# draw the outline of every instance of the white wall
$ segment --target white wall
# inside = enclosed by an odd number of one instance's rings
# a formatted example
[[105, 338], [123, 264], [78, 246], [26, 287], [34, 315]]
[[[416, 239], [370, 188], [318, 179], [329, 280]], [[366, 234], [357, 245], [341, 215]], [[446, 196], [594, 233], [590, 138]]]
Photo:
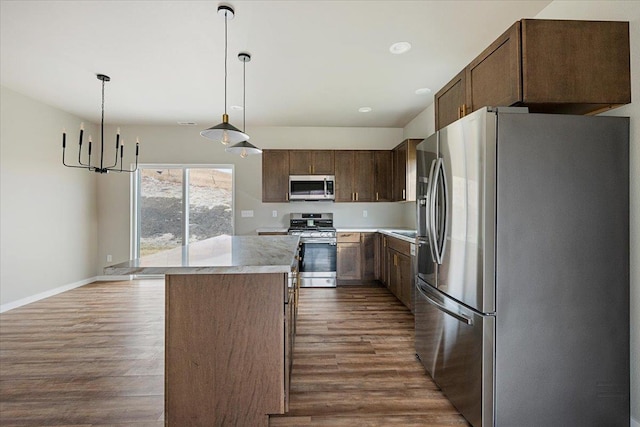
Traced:
[[[288, 227], [288, 214], [292, 212], [333, 212], [336, 226], [340, 227], [363, 226], [405, 227], [410, 225], [405, 212], [410, 203], [332, 203], [320, 202], [262, 203], [262, 169], [261, 156], [251, 156], [245, 159], [226, 153], [222, 144], [205, 139], [199, 135], [200, 130], [212, 124], [200, 125], [195, 127], [173, 126], [121, 126], [123, 138], [131, 140], [139, 135], [141, 142], [140, 163], [235, 164], [235, 235], [254, 234], [257, 227]], [[314, 149], [391, 149], [403, 140], [402, 128], [315, 128], [261, 127], [247, 129], [253, 143], [261, 148]], [[110, 175], [98, 182], [99, 237], [98, 260], [98, 276], [106, 264], [106, 255], [112, 255], [114, 263], [129, 259], [130, 253], [129, 201], [130, 195], [129, 176]], [[253, 218], [241, 218], [241, 210], [254, 210]], [[106, 130], [107, 135], [114, 132], [112, 127]], [[277, 210], [277, 218], [272, 216], [272, 210]], [[363, 210], [367, 210], [367, 217], [363, 218]]]
[[416, 138], [426, 138], [435, 132], [435, 105], [432, 103], [409, 123], [403, 128], [403, 139]]
[[[0, 87], [0, 209], [0, 303], [5, 308], [16, 302], [38, 294], [46, 294], [58, 288], [85, 283], [94, 276], [97, 266], [97, 215], [95, 174], [84, 170], [65, 168], [61, 163], [61, 136], [63, 126], [68, 130], [67, 141], [68, 152], [76, 154], [78, 131], [81, 119], [5, 88]], [[95, 126], [86, 122], [86, 132], [97, 135]]]
[[[403, 139], [418, 138], [426, 138], [435, 132], [435, 105], [432, 103], [403, 128]], [[415, 205], [412, 203], [405, 203], [403, 214], [408, 228], [416, 229], [416, 216]]]

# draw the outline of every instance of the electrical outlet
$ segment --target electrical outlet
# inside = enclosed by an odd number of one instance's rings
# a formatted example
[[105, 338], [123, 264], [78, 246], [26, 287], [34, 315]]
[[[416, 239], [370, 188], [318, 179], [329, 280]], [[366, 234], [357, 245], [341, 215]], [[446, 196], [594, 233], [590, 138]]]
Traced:
[[278, 215], [277, 210], [273, 210], [272, 213], [272, 217], [276, 218]]
[[241, 212], [241, 216], [244, 217], [253, 217], [254, 215], [254, 211], [252, 210], [242, 210]]
[[112, 262], [112, 256], [113, 255], [109, 254], [107, 255], [106, 256], [106, 261], [108, 262]]
[[362, 215], [365, 219], [368, 215], [368, 211], [367, 210], [364, 210], [362, 211]]

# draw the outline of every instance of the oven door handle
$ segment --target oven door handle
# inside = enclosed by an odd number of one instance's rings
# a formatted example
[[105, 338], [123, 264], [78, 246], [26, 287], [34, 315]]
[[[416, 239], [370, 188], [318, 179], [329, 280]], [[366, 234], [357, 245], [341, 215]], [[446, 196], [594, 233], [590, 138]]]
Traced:
[[337, 245], [337, 241], [333, 239], [329, 239], [317, 238], [318, 239], [310, 238], [304, 238], [304, 240], [300, 240], [302, 244], [311, 243], [324, 244]]

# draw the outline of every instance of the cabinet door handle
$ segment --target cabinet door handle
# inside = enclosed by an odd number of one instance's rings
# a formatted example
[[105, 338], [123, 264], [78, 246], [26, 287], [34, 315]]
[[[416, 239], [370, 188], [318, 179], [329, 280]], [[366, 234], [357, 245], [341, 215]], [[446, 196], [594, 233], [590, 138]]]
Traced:
[[287, 197], [285, 197], [288, 202], [289, 200], [289, 194], [287, 191], [286, 196]]
[[358, 201], [358, 192], [356, 192], [355, 195], [355, 200]]
[[462, 116], [462, 107], [460, 106], [459, 105], [457, 113], [458, 118], [459, 120]]
[[402, 199], [405, 200], [406, 200], [406, 189], [403, 189], [402, 194]]
[[376, 192], [376, 201], [379, 201], [379, 194], [380, 193]]
[[309, 164], [308, 168], [310, 175], [312, 172], [312, 166], [310, 165]]
[[462, 112], [462, 117], [466, 116], [467, 114], [467, 108], [466, 104], [462, 104], [462, 108], [461, 106]]

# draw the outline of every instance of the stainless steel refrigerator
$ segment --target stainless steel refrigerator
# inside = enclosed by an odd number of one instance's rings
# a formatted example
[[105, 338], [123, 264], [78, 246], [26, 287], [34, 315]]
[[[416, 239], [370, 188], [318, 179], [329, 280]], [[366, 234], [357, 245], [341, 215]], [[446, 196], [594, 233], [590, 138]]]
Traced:
[[484, 108], [448, 126], [418, 145], [417, 170], [417, 225], [418, 231], [415, 321], [417, 354], [430, 375], [460, 412], [474, 426], [522, 427], [527, 426], [628, 426], [630, 421], [629, 289], [629, 120], [623, 117], [582, 116], [531, 114], [522, 108], [490, 109]]

